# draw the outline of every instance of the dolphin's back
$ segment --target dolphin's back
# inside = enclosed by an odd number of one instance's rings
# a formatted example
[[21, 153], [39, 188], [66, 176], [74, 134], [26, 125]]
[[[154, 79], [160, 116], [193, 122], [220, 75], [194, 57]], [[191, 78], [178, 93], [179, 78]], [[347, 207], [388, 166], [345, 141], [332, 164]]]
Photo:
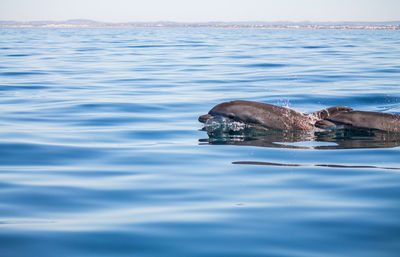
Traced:
[[384, 113], [361, 111], [350, 111], [348, 112], [340, 112], [333, 115], [329, 116], [328, 120], [332, 121], [336, 123], [341, 123], [355, 127], [376, 129], [381, 130], [393, 132], [400, 132], [400, 116], [398, 115]]

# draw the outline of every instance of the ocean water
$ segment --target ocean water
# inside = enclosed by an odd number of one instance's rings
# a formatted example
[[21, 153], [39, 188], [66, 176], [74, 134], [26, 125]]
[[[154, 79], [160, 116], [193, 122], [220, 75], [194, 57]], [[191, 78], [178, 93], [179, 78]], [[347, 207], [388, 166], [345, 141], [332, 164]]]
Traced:
[[375, 131], [335, 131], [303, 135], [275, 131], [265, 134], [248, 131], [208, 133], [197, 119], [219, 102], [237, 99], [252, 100], [290, 107], [308, 113], [339, 104], [362, 110], [400, 114], [400, 31], [327, 30], [183, 29], [150, 28], [146, 29], [0, 29], [0, 257], [47, 256], [114, 256], [300, 256], [400, 256], [400, 135]]

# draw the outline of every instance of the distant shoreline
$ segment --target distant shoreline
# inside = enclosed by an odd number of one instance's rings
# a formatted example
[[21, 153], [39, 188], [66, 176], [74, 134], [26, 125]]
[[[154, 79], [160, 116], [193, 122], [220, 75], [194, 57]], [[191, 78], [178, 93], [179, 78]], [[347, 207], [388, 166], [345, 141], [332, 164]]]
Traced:
[[239, 28], [262, 29], [335, 29], [348, 30], [352, 29], [373, 30], [400, 30], [400, 21], [378, 22], [201, 22], [197, 23], [183, 22], [170, 22], [166, 21], [154, 22], [131, 22], [121, 23], [101, 22], [89, 20], [68, 20], [66, 21], [29, 21], [25, 22], [17, 21], [0, 21], [0, 28]]

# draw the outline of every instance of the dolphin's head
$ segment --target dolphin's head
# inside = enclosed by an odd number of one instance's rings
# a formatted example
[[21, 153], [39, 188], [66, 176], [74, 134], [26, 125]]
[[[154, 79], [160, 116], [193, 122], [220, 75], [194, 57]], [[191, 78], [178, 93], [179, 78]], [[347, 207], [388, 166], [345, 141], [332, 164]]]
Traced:
[[224, 102], [217, 105], [212, 108], [208, 113], [199, 117], [199, 122], [205, 123], [216, 118], [220, 118], [221, 117], [233, 121], [237, 121], [255, 123], [259, 123], [253, 118], [257, 116], [257, 110], [254, 106], [253, 107], [254, 103], [247, 101], [235, 100], [237, 101]]

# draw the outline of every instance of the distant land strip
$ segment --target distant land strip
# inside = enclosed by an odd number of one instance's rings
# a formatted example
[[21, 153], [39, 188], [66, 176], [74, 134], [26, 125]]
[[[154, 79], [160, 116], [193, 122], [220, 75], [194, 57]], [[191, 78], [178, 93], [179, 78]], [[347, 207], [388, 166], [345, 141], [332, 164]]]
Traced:
[[376, 22], [311, 22], [307, 21], [303, 22], [202, 22], [198, 23], [184, 22], [170, 22], [166, 21], [154, 22], [130, 22], [122, 23], [100, 22], [91, 20], [79, 19], [73, 19], [75, 20], [57, 21], [29, 21], [25, 22], [17, 21], [0, 21], [0, 28], [148, 28], [152, 27], [167, 28], [241, 28], [264, 29], [343, 29], [386, 30], [400, 30], [400, 21]]

